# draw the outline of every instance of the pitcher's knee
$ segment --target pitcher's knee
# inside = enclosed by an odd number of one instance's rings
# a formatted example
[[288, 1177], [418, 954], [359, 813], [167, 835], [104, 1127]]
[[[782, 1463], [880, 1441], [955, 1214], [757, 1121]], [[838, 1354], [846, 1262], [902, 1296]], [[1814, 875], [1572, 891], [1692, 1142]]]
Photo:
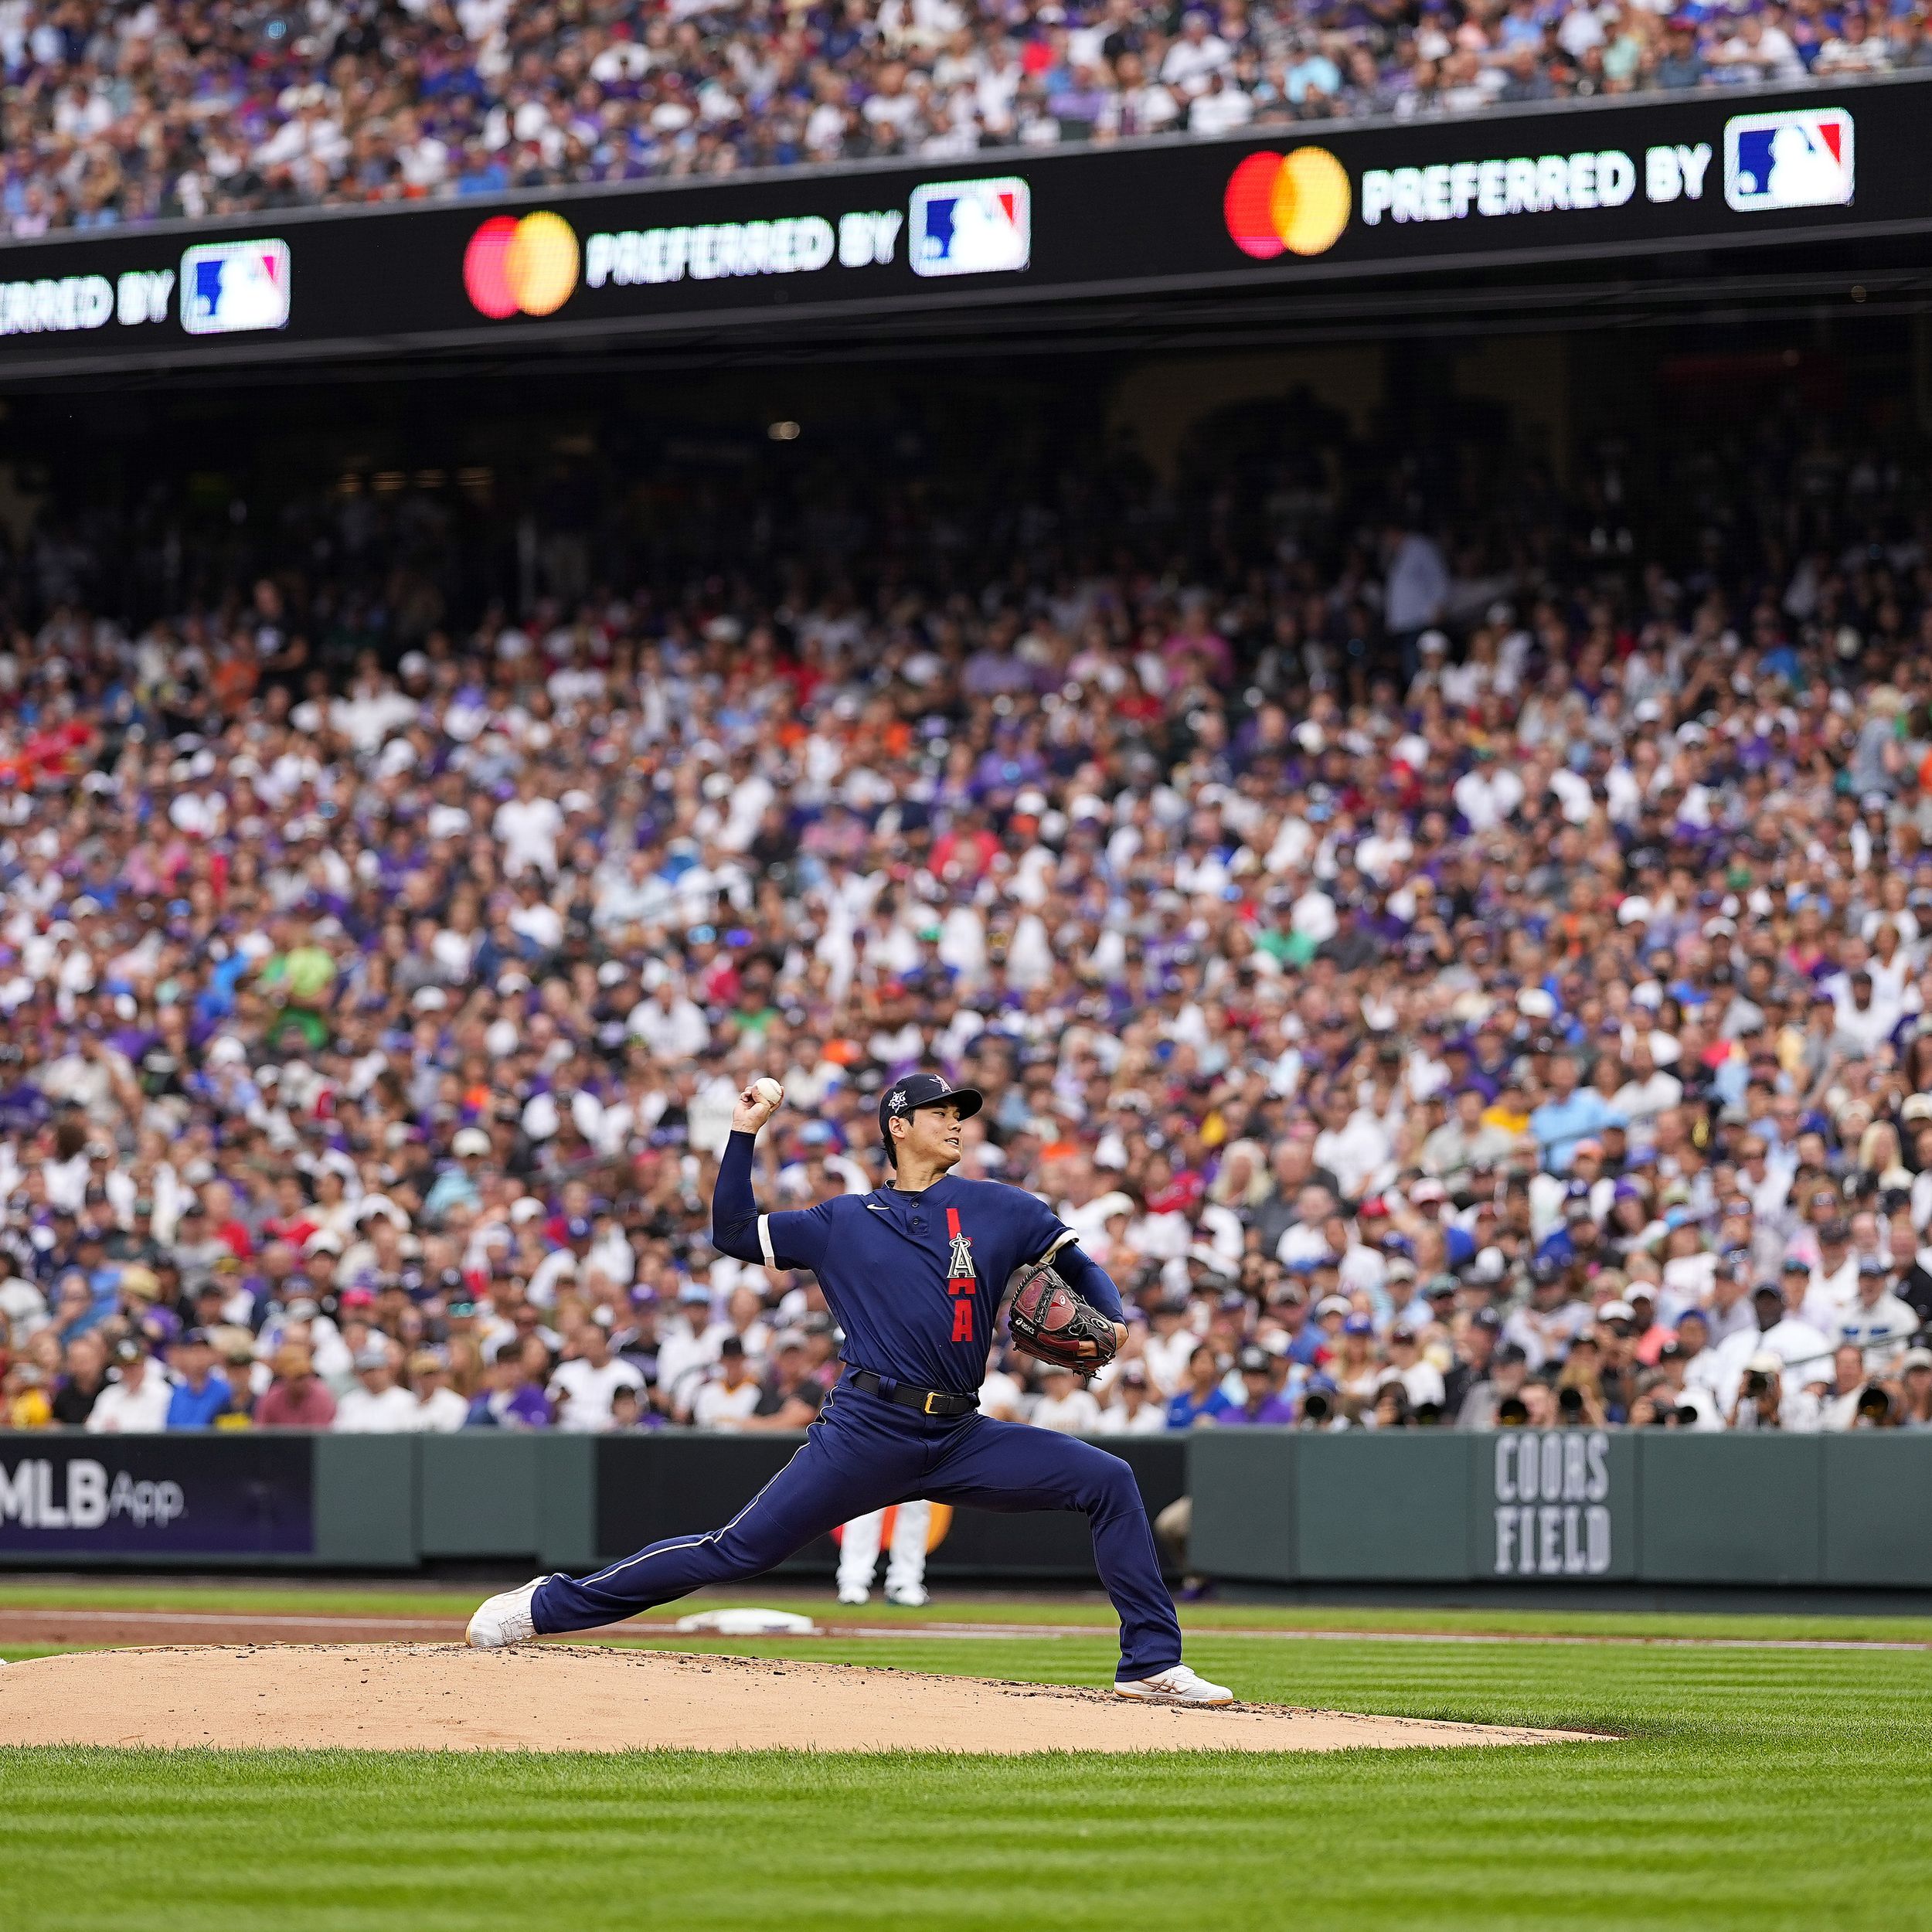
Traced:
[[713, 1551], [717, 1564], [732, 1577], [751, 1577], [772, 1568], [792, 1553], [797, 1544], [790, 1539], [734, 1529], [718, 1539]]
[[1090, 1509], [1110, 1512], [1122, 1509], [1141, 1507], [1140, 1492], [1131, 1466], [1121, 1458], [1102, 1451], [1093, 1450], [1091, 1462], [1083, 1470], [1083, 1486], [1091, 1499], [1084, 1505]]

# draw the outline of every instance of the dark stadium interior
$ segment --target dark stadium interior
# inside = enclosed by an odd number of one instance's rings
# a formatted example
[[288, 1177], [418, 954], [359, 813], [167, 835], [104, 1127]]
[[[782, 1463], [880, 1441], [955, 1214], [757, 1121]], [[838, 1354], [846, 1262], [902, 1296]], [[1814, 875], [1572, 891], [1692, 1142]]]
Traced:
[[1667, 329], [1450, 332], [1265, 349], [983, 354], [971, 359], [665, 367], [648, 351], [429, 377], [414, 367], [348, 366], [276, 384], [143, 380], [22, 387], [0, 404], [0, 584], [16, 621], [73, 602], [131, 623], [221, 600], [271, 574], [319, 629], [400, 655], [433, 628], [472, 624], [489, 604], [640, 588], [675, 601], [720, 576], [767, 597], [796, 570], [844, 579], [868, 601], [900, 581], [979, 587], [1021, 558], [1065, 567], [1112, 553], [1239, 567], [1267, 546], [1284, 493], [1314, 492], [1319, 514], [1295, 513], [1302, 560], [1333, 570], [1380, 518], [1446, 512], [1498, 569], [1532, 556], [1560, 573], [1628, 579], [1633, 557], [1744, 563], [1753, 521], [1803, 515], [1804, 501], [1774, 507], [1763, 486], [1824, 447], [1901, 462], [1917, 477], [1932, 408], [1932, 335], [1924, 318], [1837, 306], [1749, 330], [1709, 316]]

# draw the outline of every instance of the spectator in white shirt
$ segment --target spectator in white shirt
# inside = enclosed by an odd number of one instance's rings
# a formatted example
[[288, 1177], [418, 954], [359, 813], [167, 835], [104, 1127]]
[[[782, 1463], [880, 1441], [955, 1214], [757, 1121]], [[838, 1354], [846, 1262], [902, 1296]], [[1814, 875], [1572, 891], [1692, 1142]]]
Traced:
[[1160, 71], [1160, 80], [1190, 99], [1206, 90], [1209, 77], [1231, 66], [1233, 56], [1231, 46], [1212, 30], [1209, 15], [1199, 9], [1189, 11], [1180, 37], [1168, 48]]
[[1045, 1393], [1038, 1400], [1029, 1420], [1036, 1427], [1070, 1434], [1094, 1434], [1100, 1430], [1101, 1412], [1093, 1396], [1086, 1389], [1073, 1369], [1060, 1365], [1048, 1365], [1044, 1375]]
[[1182, 112], [1172, 92], [1159, 81], [1148, 81], [1139, 54], [1124, 52], [1114, 66], [1115, 89], [1109, 94], [1098, 125], [1099, 131], [1110, 136], [1126, 138], [1158, 132], [1172, 126]]
[[557, 862], [556, 843], [564, 825], [563, 814], [556, 801], [539, 794], [535, 772], [526, 769], [519, 777], [515, 795], [498, 808], [492, 824], [494, 835], [504, 849], [504, 869], [513, 879], [533, 869], [547, 878], [555, 876]]
[[1253, 100], [1226, 74], [1216, 71], [1206, 75], [1202, 90], [1193, 97], [1189, 110], [1188, 126], [1190, 133], [1208, 138], [1226, 135], [1247, 124], [1253, 118]]
[[1347, 1093], [1338, 1088], [1324, 1098], [1319, 1110], [1325, 1128], [1315, 1142], [1314, 1156], [1317, 1164], [1335, 1175], [1345, 1197], [1355, 1199], [1389, 1162], [1391, 1145], [1384, 1123], [1365, 1107], [1351, 1109]]
[[1772, 1220], [1782, 1226], [1788, 1223], [1786, 1210], [1795, 1169], [1789, 1159], [1771, 1162], [1767, 1141], [1761, 1134], [1749, 1133], [1739, 1143], [1738, 1185], [1750, 1202], [1754, 1217], [1760, 1222]]
[[334, 1429], [339, 1433], [398, 1434], [413, 1433], [419, 1427], [416, 1398], [395, 1380], [389, 1345], [378, 1343], [366, 1348], [354, 1358], [357, 1381], [338, 1400]]
[[1819, 48], [1812, 72], [1821, 78], [1844, 74], [1863, 75], [1885, 71], [1891, 65], [1889, 51], [1884, 39], [1872, 36], [1864, 13], [1846, 10], [1838, 35], [1825, 41]]
[[1903, 1015], [1896, 1001], [1877, 998], [1871, 975], [1862, 969], [1836, 978], [1828, 986], [1833, 999], [1836, 1043], [1860, 1058], [1869, 1057], [1879, 1044], [1889, 1036]]
[[1803, 62], [1791, 39], [1781, 26], [1757, 14], [1747, 13], [1738, 21], [1738, 32], [1711, 54], [1712, 65], [1740, 70], [1745, 78], [1783, 83], [1800, 81], [1806, 78]]
[[620, 1386], [641, 1390], [645, 1386], [643, 1372], [633, 1362], [611, 1355], [608, 1335], [600, 1324], [587, 1323], [576, 1339], [577, 1354], [560, 1364], [553, 1372], [547, 1393], [557, 1406], [557, 1427], [569, 1433], [598, 1433], [607, 1430], [612, 1424], [612, 1397]]
[[162, 1372], [138, 1342], [124, 1339], [116, 1346], [115, 1356], [118, 1374], [102, 1388], [83, 1426], [89, 1433], [151, 1433], [164, 1429], [172, 1391]]
[[1841, 1308], [1835, 1325], [1838, 1342], [1859, 1348], [1866, 1362], [1879, 1372], [1889, 1371], [1921, 1324], [1917, 1310], [1891, 1291], [1891, 1270], [1882, 1258], [1866, 1256], [1859, 1262], [1855, 1292], [1849, 1304]]
[[1107, 1405], [1101, 1409], [1096, 1433], [1103, 1435], [1138, 1435], [1163, 1433], [1166, 1426], [1164, 1407], [1151, 1393], [1149, 1379], [1143, 1364], [1128, 1362], [1113, 1379]]
[[1421, 532], [1396, 526], [1390, 529], [1384, 542], [1388, 572], [1384, 587], [1384, 622], [1389, 631], [1400, 636], [1417, 633], [1440, 622], [1451, 582], [1440, 551], [1434, 540]]
[[1145, 1370], [1153, 1396], [1161, 1401], [1178, 1392], [1187, 1379], [1189, 1363], [1200, 1338], [1189, 1322], [1189, 1304], [1185, 1294], [1172, 1294], [1155, 1304], [1151, 1314], [1151, 1332], [1141, 1349]]
[[717, 1374], [699, 1387], [692, 1402], [692, 1421], [697, 1427], [730, 1429], [754, 1414], [762, 1391], [753, 1372], [743, 1342], [736, 1334], [726, 1334], [719, 1344]]
[[[1816, 1232], [1817, 1257], [1809, 1266], [1804, 1277], [1802, 1307], [1814, 1326], [1825, 1327], [1833, 1315], [1849, 1307], [1856, 1298], [1859, 1279], [1859, 1257], [1852, 1243], [1849, 1223], [1841, 1219], [1825, 1223]], [[1787, 1255], [1786, 1284], [1788, 1294], [1804, 1259], [1801, 1254]]]
[[1491, 830], [1511, 816], [1524, 800], [1525, 789], [1521, 778], [1508, 767], [1479, 764], [1457, 781], [1452, 789], [1452, 799], [1473, 832], [1479, 833]]
[[628, 1031], [645, 1041], [655, 1058], [663, 1066], [672, 1066], [696, 1058], [709, 1046], [710, 1028], [702, 1009], [686, 996], [679, 984], [667, 975], [645, 1000], [632, 1009], [627, 1019]]
[[712, 1294], [702, 1283], [688, 1281], [679, 1291], [677, 1308], [660, 1327], [657, 1365], [658, 1386], [661, 1403], [675, 1413], [687, 1413], [697, 1384], [718, 1357], [719, 1335], [713, 1332], [710, 1317]]
[[413, 1355], [410, 1363], [416, 1405], [415, 1429], [423, 1433], [454, 1433], [464, 1427], [468, 1412], [468, 1403], [452, 1385], [447, 1355], [440, 1349], [425, 1349]]
[[1629, 1078], [1612, 1096], [1611, 1107], [1632, 1127], [1643, 1126], [1681, 1101], [1684, 1091], [1682, 1081], [1675, 1076], [1657, 1068], [1648, 1040], [1639, 1039], [1632, 1048], [1628, 1058]]
[[1414, 1326], [1400, 1321], [1389, 1332], [1386, 1346], [1390, 1367], [1384, 1378], [1399, 1379], [1405, 1392], [1411, 1413], [1430, 1403], [1440, 1410], [1446, 1401], [1445, 1384], [1439, 1370], [1420, 1353], [1419, 1338]]
[[1859, 1406], [1869, 1386], [1866, 1366], [1862, 1352], [1855, 1345], [1845, 1344], [1834, 1352], [1831, 1381], [1820, 1397], [1819, 1427], [1826, 1433], [1849, 1432], [1858, 1425]]
[[[1774, 1284], [1761, 1284], [1753, 1291], [1753, 1307], [1760, 1331], [1754, 1335], [1743, 1331], [1732, 1336], [1717, 1351], [1720, 1365], [1731, 1379], [1730, 1387], [1719, 1389], [1719, 1400], [1728, 1403], [1751, 1362], [1770, 1355], [1786, 1366], [1804, 1370], [1828, 1359], [1833, 1345], [1832, 1339], [1810, 1323], [1787, 1311], [1787, 1300], [1793, 1291], [1788, 1282], [1785, 1295]], [[1797, 1400], [1801, 1384], [1792, 1383], [1793, 1399]]]

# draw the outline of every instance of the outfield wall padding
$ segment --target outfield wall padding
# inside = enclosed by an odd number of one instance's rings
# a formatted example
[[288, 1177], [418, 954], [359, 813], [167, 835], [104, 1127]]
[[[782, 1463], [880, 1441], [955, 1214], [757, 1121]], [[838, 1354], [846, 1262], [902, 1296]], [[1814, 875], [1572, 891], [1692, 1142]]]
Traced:
[[1760, 1436], [1580, 1430], [1327, 1434], [1281, 1430], [1202, 1430], [1189, 1438], [1190, 1477], [1195, 1501], [1189, 1568], [1209, 1577], [1245, 1584], [1641, 1584], [1755, 1588], [1922, 1587], [1932, 1582], [1932, 1433]]
[[[1932, 1586], [1932, 1433], [1758, 1437], [1583, 1430], [1362, 1434], [1207, 1429], [1104, 1444], [1130, 1461], [1151, 1515], [1185, 1494], [1192, 1498], [1189, 1569], [1231, 1585], [1323, 1588], [1587, 1586], [1776, 1591], [1921, 1589]], [[730, 1520], [799, 1447], [799, 1435], [721, 1435], [668, 1430], [620, 1437], [498, 1431], [413, 1437], [257, 1433], [95, 1437], [63, 1431], [0, 1433], [0, 1566], [410, 1570], [463, 1563], [583, 1571], [664, 1536], [708, 1529]], [[936, 1580], [1094, 1583], [1086, 1522], [1075, 1513], [957, 1511], [930, 1558]], [[826, 1537], [792, 1558], [787, 1572], [823, 1577], [836, 1559]]]
[[[96, 1437], [65, 1431], [0, 1433], [0, 1566], [410, 1570], [437, 1563], [527, 1564], [532, 1569], [583, 1571], [663, 1537], [711, 1529], [728, 1522], [800, 1447], [803, 1434], [729, 1435], [668, 1429], [628, 1437], [495, 1431], [417, 1437], [253, 1432]], [[1016, 1514], [958, 1509], [930, 1560], [934, 1577], [1094, 1583], [1087, 1524], [1073, 1512]], [[1116, 1444], [1134, 1469], [1151, 1515], [1186, 1492], [1187, 1440], [1177, 1436]], [[837, 1548], [821, 1537], [784, 1566], [801, 1574], [829, 1574]]]

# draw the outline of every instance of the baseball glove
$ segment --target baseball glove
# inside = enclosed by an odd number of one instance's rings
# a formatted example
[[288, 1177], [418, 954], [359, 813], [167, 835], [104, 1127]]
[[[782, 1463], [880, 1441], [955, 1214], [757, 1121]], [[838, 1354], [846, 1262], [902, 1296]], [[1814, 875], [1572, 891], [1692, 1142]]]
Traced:
[[1113, 1359], [1118, 1346], [1111, 1321], [1070, 1286], [1049, 1263], [1041, 1260], [1020, 1269], [1009, 1317], [1009, 1332], [1019, 1349], [1037, 1359], [1090, 1375]]

